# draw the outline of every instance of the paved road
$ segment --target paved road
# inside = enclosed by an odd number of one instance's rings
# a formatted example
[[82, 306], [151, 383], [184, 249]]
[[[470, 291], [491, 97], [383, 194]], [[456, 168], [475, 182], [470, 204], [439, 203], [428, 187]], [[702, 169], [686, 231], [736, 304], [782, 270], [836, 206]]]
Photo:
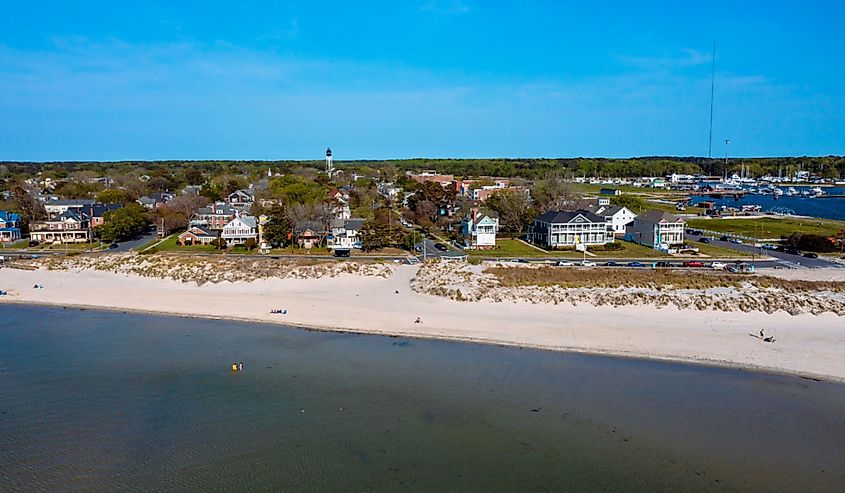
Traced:
[[[749, 244], [737, 244], [720, 240], [711, 236], [707, 236], [710, 240], [710, 244], [739, 251], [760, 255], [761, 253], [766, 256], [773, 257], [780, 263], [796, 265], [803, 267], [814, 268], [842, 268], [842, 265], [822, 259], [814, 259], [792, 254], [770, 250], [764, 250]], [[691, 235], [686, 235], [690, 241], [697, 242], [701, 236]]]
[[139, 248], [153, 240], [157, 237], [155, 228], [153, 228], [144, 235], [136, 239], [117, 244], [119, 246], [113, 249], [108, 249], [109, 252], [127, 252]]

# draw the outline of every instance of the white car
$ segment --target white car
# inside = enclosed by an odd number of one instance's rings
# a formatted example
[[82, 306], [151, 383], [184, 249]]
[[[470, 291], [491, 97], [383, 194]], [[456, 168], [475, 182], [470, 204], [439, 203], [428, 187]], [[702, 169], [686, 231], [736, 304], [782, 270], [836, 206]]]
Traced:
[[727, 264], [722, 262], [711, 262], [710, 267], [716, 270], [724, 270], [727, 266]]
[[557, 266], [571, 266], [576, 265], [572, 262], [563, 260], [561, 260], [557, 262]]
[[595, 262], [587, 260], [585, 260], [581, 262], [580, 261], [578, 265], [585, 267], [593, 267], [597, 265]]

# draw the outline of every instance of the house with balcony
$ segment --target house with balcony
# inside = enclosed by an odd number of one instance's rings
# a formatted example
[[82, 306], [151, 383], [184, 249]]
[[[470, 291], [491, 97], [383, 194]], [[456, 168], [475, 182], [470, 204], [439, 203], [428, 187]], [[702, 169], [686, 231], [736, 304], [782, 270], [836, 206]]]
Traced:
[[549, 211], [537, 217], [529, 228], [528, 240], [535, 244], [547, 249], [569, 248], [578, 245], [604, 245], [614, 241], [613, 232], [605, 218], [587, 210], [580, 209], [573, 211]]
[[254, 240], [257, 245], [258, 237], [258, 218], [246, 214], [242, 214], [234, 218], [222, 228], [222, 232], [221, 236], [228, 245], [238, 245], [246, 243], [250, 239]]
[[637, 243], [648, 246], [660, 251], [672, 252], [676, 251], [683, 246], [685, 238], [685, 229], [686, 223], [683, 218], [662, 210], [649, 210], [637, 216], [626, 228], [625, 239]]
[[485, 250], [495, 248], [496, 244], [496, 237], [499, 227], [499, 218], [497, 213], [487, 210], [474, 208], [461, 220], [461, 233], [467, 248]]
[[34, 221], [30, 223], [30, 239], [44, 243], [86, 243], [91, 241], [91, 234], [90, 219], [84, 213], [78, 214], [70, 209], [50, 219], [43, 221]]
[[20, 217], [18, 214], [3, 210], [0, 210], [0, 243], [7, 243], [16, 241], [21, 239], [20, 221]]
[[194, 216], [191, 221], [191, 225], [203, 226], [213, 230], [221, 230], [238, 215], [238, 211], [234, 207], [227, 203], [223, 202], [217, 202], [206, 207], [199, 208], [195, 211]]
[[251, 208], [255, 200], [253, 189], [241, 189], [233, 192], [226, 197], [226, 202], [236, 209], [244, 211], [249, 211]]

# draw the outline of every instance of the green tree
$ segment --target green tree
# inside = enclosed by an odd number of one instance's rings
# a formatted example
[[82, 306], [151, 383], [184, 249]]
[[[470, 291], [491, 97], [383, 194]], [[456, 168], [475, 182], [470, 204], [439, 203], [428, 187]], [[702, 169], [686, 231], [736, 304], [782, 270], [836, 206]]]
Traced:
[[293, 230], [293, 223], [289, 216], [285, 207], [281, 205], [274, 205], [264, 213], [268, 217], [268, 221], [263, 227], [263, 232], [264, 240], [271, 245], [276, 246], [284, 246], [288, 242]]
[[126, 205], [133, 202], [138, 198], [133, 194], [127, 190], [115, 189], [107, 189], [97, 194], [96, 198], [98, 202], [105, 204], [119, 204]]
[[104, 216], [104, 224], [98, 228], [101, 239], [106, 242], [124, 241], [137, 236], [144, 232], [149, 225], [149, 221], [145, 211], [142, 207], [136, 204], [130, 204], [128, 206], [106, 212]]

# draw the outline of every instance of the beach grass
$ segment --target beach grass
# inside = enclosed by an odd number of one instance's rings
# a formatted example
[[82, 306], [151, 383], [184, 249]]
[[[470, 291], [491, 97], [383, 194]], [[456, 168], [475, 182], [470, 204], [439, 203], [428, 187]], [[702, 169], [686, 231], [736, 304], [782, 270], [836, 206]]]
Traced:
[[766, 276], [735, 274], [719, 271], [696, 271], [680, 269], [625, 269], [621, 268], [605, 269], [583, 269], [568, 267], [541, 266], [534, 268], [496, 266], [485, 268], [485, 273], [494, 275], [502, 287], [547, 286], [558, 286], [566, 288], [644, 288], [657, 290], [678, 289], [701, 290], [732, 287], [739, 288], [746, 284], [767, 289], [779, 289], [789, 292], [822, 291], [826, 290], [840, 292], [845, 291], [845, 282], [835, 281], [798, 281]]

